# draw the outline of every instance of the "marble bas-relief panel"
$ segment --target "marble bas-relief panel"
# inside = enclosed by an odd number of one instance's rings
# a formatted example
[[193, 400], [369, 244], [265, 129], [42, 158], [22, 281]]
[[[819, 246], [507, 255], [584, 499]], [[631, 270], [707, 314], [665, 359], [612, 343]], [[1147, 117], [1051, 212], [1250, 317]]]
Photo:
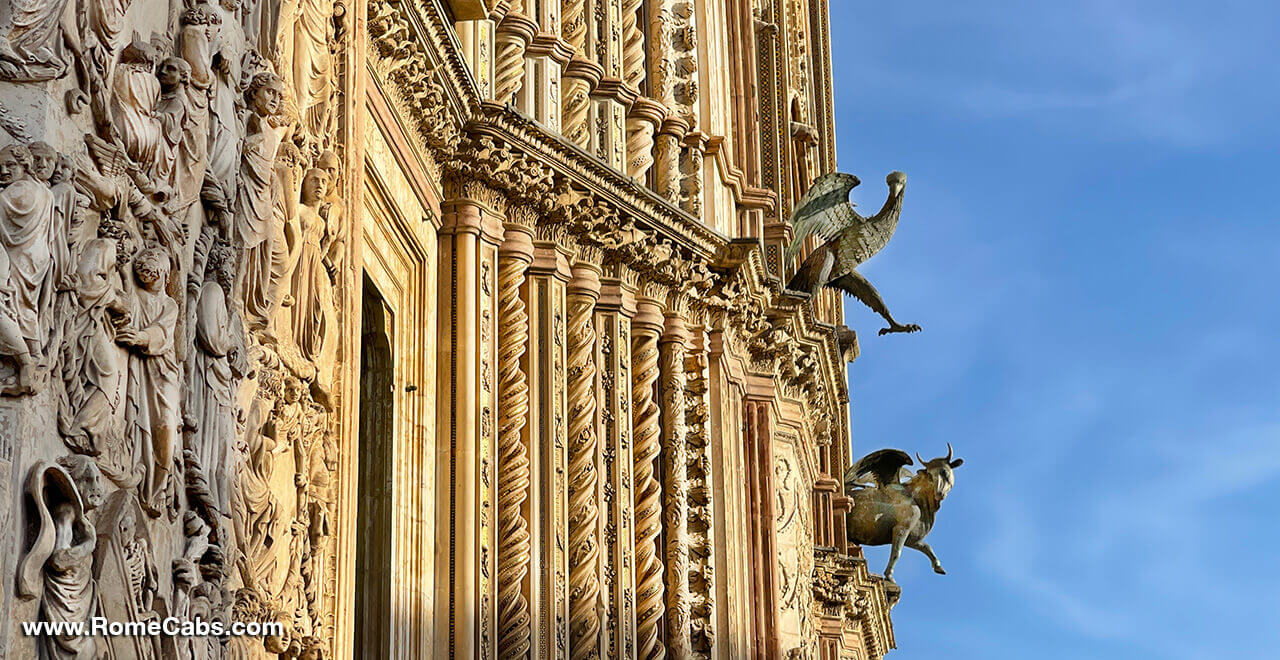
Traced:
[[[350, 245], [338, 131], [343, 124], [341, 49], [349, 18], [345, 0], [262, 1], [258, 0], [14, 0], [0, 22], [0, 321], [0, 570], [0, 656], [35, 657], [320, 657], [329, 653], [333, 622], [321, 594], [331, 593], [337, 442], [339, 316]], [[237, 639], [27, 637], [17, 633], [19, 621], [80, 621], [92, 616], [143, 622], [168, 617], [280, 622], [284, 633]]]

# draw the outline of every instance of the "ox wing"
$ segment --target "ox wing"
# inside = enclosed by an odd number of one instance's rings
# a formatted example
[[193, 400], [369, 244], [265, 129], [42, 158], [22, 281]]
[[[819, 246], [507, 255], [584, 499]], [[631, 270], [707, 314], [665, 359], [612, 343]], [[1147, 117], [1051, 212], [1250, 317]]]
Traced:
[[901, 473], [905, 467], [913, 464], [912, 458], [906, 453], [900, 450], [892, 449], [882, 449], [864, 456], [845, 473], [845, 483], [851, 487], [861, 485], [890, 486], [900, 483]]

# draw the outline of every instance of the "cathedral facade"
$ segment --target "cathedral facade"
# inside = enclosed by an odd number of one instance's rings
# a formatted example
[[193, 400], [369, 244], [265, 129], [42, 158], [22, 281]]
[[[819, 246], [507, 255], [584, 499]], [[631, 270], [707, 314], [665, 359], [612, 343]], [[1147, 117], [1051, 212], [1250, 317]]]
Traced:
[[[897, 588], [869, 572], [858, 548], [845, 541], [843, 475], [850, 462], [847, 366], [859, 349], [836, 294], [786, 291], [790, 211], [815, 177], [836, 168], [826, 0], [16, 0], [0, 16], [0, 585], [0, 657], [233, 658], [880, 658], [895, 646], [889, 612]], [[215, 622], [247, 634], [29, 634], [24, 622]]]

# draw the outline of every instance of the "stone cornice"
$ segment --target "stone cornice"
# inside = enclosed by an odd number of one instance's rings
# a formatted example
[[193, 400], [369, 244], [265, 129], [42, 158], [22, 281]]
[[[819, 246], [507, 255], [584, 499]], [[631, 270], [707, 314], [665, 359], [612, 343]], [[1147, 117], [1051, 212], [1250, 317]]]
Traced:
[[[601, 247], [606, 262], [624, 264], [710, 317], [730, 321], [753, 365], [777, 378], [786, 396], [805, 403], [807, 431], [819, 444], [831, 441], [848, 398], [844, 375], [845, 355], [837, 329], [819, 322], [806, 296], [785, 291], [778, 280], [768, 274], [759, 239], [729, 239], [649, 189], [506, 105], [483, 100], [437, 0], [376, 0], [370, 5], [371, 71], [392, 83], [406, 116], [414, 117], [419, 135], [441, 165], [445, 179], [474, 179], [492, 188], [514, 205], [533, 207], [545, 222], [563, 225], [574, 241]], [[776, 208], [772, 191], [743, 188], [743, 199], [751, 207]], [[662, 130], [689, 133], [678, 117], [666, 117]], [[718, 150], [717, 140], [697, 136], [702, 146]]]

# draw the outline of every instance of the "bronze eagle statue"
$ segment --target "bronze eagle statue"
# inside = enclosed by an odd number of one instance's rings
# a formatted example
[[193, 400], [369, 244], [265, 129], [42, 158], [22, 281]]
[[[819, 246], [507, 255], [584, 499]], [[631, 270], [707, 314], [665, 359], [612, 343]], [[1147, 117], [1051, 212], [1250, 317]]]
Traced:
[[890, 326], [880, 330], [879, 334], [920, 331], [920, 325], [898, 323], [873, 285], [856, 271], [857, 267], [883, 249], [893, 235], [899, 220], [907, 175], [895, 170], [886, 177], [890, 194], [880, 211], [868, 219], [858, 214], [849, 198], [849, 192], [861, 182], [856, 176], [842, 173], [829, 173], [818, 178], [797, 205], [792, 217], [794, 236], [784, 252], [785, 262], [790, 263], [808, 236], [815, 235], [822, 243], [800, 265], [786, 288], [815, 295], [822, 286], [830, 286], [850, 294], [884, 318]]

